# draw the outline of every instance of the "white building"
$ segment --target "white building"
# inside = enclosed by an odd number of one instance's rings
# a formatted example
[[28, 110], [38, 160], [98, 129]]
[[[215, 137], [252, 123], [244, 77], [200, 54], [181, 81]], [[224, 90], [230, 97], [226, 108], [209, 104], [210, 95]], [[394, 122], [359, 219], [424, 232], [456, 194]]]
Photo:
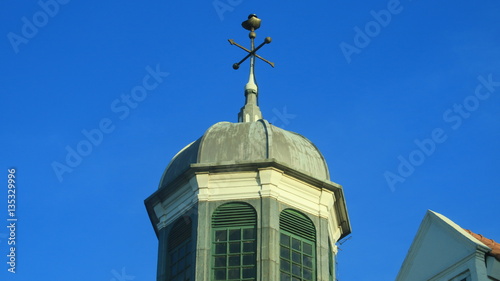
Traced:
[[485, 281], [500, 280], [500, 244], [484, 237], [462, 228], [449, 219], [442, 215], [429, 210], [425, 216], [414, 239], [397, 277], [395, 281]]

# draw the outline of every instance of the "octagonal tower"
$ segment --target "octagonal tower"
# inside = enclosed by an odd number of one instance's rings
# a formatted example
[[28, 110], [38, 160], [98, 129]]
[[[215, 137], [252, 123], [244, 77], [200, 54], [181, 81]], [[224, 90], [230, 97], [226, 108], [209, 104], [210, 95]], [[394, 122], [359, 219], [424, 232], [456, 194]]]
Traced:
[[250, 76], [245, 88], [246, 103], [238, 115], [239, 123], [220, 122], [210, 127], [200, 138], [189, 144], [172, 158], [161, 178], [158, 190], [145, 200], [147, 211], [159, 240], [157, 281], [178, 280], [260, 280], [264, 281], [289, 280], [335, 280], [335, 257], [337, 253], [336, 242], [350, 233], [351, 229], [342, 187], [330, 180], [328, 167], [322, 154], [314, 144], [302, 135], [276, 127], [263, 118], [257, 103], [258, 91], [254, 76], [255, 53], [263, 44], [272, 41], [269, 37], [256, 49], [253, 44], [256, 29], [260, 26], [260, 20], [253, 14], [242, 25], [250, 31], [251, 49], [247, 50], [250, 58]]

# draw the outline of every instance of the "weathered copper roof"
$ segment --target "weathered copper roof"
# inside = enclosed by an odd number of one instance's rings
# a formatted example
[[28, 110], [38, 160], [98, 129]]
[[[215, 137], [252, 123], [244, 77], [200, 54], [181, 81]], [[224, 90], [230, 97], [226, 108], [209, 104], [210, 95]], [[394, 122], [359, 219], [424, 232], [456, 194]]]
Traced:
[[329, 171], [323, 156], [313, 143], [303, 136], [274, 126], [265, 120], [254, 122], [235, 123], [225, 122], [219, 122], [210, 127], [202, 137], [187, 146], [175, 155], [166, 169], [159, 184], [160, 189], [174, 180], [194, 164], [207, 164], [222, 165], [243, 163], [254, 163], [262, 161], [273, 161], [320, 180], [329, 180]]
[[498, 260], [500, 261], [500, 243], [498, 243], [491, 239], [485, 237], [480, 234], [477, 234], [469, 230], [465, 229], [464, 228], [465, 231], [484, 244], [488, 247], [492, 249], [488, 254], [492, 255], [493, 256]]

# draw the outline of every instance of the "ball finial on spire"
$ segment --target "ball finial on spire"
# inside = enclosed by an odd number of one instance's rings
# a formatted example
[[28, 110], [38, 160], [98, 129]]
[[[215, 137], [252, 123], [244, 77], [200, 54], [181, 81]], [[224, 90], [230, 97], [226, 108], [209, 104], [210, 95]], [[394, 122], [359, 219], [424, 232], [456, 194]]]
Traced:
[[254, 73], [255, 58], [258, 58], [274, 67], [274, 63], [267, 60], [255, 53], [266, 44], [272, 43], [271, 37], [266, 37], [264, 41], [259, 46], [255, 47], [254, 40], [257, 36], [255, 30], [259, 29], [262, 21], [254, 14], [250, 14], [247, 20], [241, 23], [242, 27], [250, 31], [249, 36], [251, 45], [250, 50], [238, 44], [232, 39], [228, 39], [231, 45], [235, 45], [249, 53], [239, 62], [233, 64], [233, 69], [238, 69], [241, 63], [243, 63], [246, 59], [250, 58], [250, 69], [248, 82], [245, 86], [245, 91], [246, 101], [245, 105], [241, 110], [238, 116], [239, 122], [253, 122], [262, 119], [262, 115], [258, 106], [257, 98], [258, 96], [258, 89]]

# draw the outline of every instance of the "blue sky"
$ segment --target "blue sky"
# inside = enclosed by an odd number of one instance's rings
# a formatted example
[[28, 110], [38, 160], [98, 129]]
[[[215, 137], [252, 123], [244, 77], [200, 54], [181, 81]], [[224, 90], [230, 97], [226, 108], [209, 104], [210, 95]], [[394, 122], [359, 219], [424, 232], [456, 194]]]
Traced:
[[[243, 87], [246, 82], [248, 62], [237, 71], [231, 68], [245, 53], [227, 42], [230, 38], [243, 45], [248, 45], [247, 33], [239, 24], [254, 12], [264, 21], [257, 33], [257, 44], [270, 35], [274, 41], [258, 52], [277, 64], [274, 69], [258, 60], [256, 72], [263, 116], [278, 126], [305, 135], [319, 147], [329, 164], [331, 180], [344, 186], [353, 231], [352, 238], [340, 246], [337, 270], [339, 280], [394, 280], [427, 208], [443, 214], [463, 227], [500, 241], [499, 211], [500, 187], [500, 47], [499, 2], [494, 0], [441, 2], [418, 0], [291, 1], [279, 2], [238, 0], [196, 1], [3, 1], [0, 10], [0, 63], [2, 103], [0, 141], [3, 182], [0, 194], [0, 280], [136, 280], [155, 280], [157, 241], [142, 201], [155, 191], [163, 171], [176, 152], [203, 134], [208, 127], [219, 121], [237, 122], [237, 113], [244, 102]], [[7, 273], [7, 177], [9, 168], [16, 168], [17, 191], [16, 274]], [[80, 157], [67, 155], [79, 150]], [[127, 100], [133, 91], [135, 99]]]

